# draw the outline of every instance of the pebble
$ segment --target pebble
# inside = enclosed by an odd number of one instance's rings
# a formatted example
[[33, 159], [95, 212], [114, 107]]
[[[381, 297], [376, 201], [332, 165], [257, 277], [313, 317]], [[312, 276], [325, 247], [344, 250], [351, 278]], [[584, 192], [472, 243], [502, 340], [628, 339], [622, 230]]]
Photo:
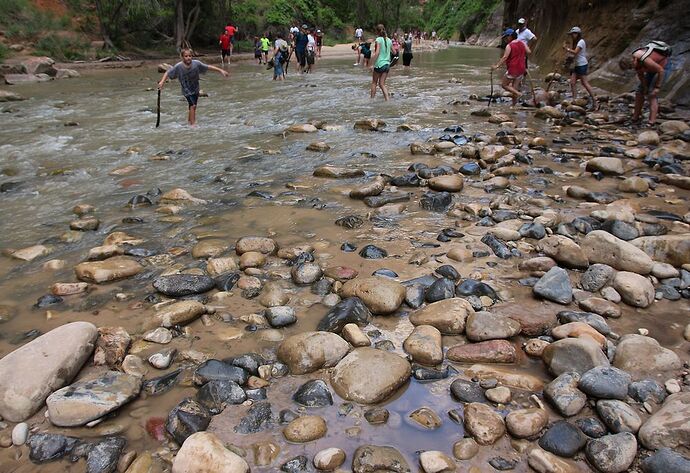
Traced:
[[13, 429], [11, 435], [12, 444], [16, 446], [20, 446], [24, 444], [27, 440], [29, 431], [29, 427], [27, 423], [21, 422], [16, 425]]
[[468, 460], [474, 457], [479, 451], [479, 445], [474, 439], [470, 438], [465, 438], [458, 441], [453, 444], [453, 456], [459, 460]]

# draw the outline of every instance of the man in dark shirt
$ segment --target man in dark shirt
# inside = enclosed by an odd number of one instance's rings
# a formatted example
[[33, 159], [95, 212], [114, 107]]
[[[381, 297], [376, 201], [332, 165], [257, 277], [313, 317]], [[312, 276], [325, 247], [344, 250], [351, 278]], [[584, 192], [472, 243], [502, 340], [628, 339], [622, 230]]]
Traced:
[[308, 42], [308, 38], [307, 33], [308, 27], [305, 23], [301, 28], [299, 32], [295, 36], [295, 53], [300, 67], [299, 69], [302, 73], [306, 65], [306, 50]]

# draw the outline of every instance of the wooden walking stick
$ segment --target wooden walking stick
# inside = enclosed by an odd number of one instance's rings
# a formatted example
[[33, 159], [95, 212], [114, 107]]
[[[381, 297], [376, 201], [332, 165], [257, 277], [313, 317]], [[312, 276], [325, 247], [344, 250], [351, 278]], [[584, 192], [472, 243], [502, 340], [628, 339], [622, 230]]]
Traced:
[[156, 128], [160, 127], [161, 107], [161, 89], [159, 88], [157, 92], [157, 113]]
[[534, 106], [538, 108], [538, 104], [535, 91], [534, 85], [529, 71], [527, 68], [526, 73], [527, 77], [530, 84], [530, 86], [533, 97]]
[[493, 100], [494, 89], [493, 80], [493, 68], [491, 68], [490, 71], [490, 85], [491, 83], [490, 90], [490, 94], [488, 104], [488, 106], [490, 106]]

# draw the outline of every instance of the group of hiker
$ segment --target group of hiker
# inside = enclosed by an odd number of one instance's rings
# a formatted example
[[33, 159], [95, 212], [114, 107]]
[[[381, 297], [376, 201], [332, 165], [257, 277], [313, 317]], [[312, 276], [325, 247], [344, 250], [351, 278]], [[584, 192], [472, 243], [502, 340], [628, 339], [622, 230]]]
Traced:
[[[273, 69], [273, 80], [283, 80], [291, 57], [294, 52], [300, 72], [308, 73], [312, 71], [316, 57], [320, 57], [324, 37], [320, 30], [303, 25], [292, 27], [286, 39], [279, 32], [273, 44], [265, 33], [261, 38], [255, 37], [255, 59]], [[383, 24], [376, 25], [376, 38], [365, 40], [362, 28], [357, 28], [354, 35], [356, 42], [353, 48], [357, 55], [357, 64], [372, 68], [371, 98], [375, 97], [379, 88], [385, 101], [390, 98], [386, 82], [391, 67], [398, 62], [402, 50], [403, 66], [410, 67], [414, 37], [412, 33], [405, 34], [401, 43], [396, 33], [390, 38]], [[658, 95], [670, 64], [671, 47], [660, 41], [653, 41], [645, 46], [634, 50], [630, 56], [621, 60], [619, 64], [622, 70], [634, 69], [639, 80], [632, 119], [634, 123], [640, 121], [644, 104], [648, 99], [650, 107], [648, 125], [654, 125], [658, 112]], [[519, 18], [516, 29], [508, 28], [502, 34], [504, 50], [500, 59], [492, 68], [492, 72], [505, 64], [506, 71], [502, 79], [502, 87], [511, 95], [513, 107], [522, 96], [521, 86], [524, 76], [530, 78], [528, 58], [532, 51], [532, 45], [539, 38], [528, 28], [526, 18]], [[199, 95], [199, 75], [211, 69], [227, 77], [228, 73], [223, 69], [194, 60], [190, 49], [183, 49], [181, 53], [182, 61], [166, 71], [158, 84], [158, 88], [162, 89], [167, 79], [179, 79], [183, 94], [189, 105], [188, 123], [193, 126], [196, 121], [196, 108]], [[588, 79], [589, 65], [587, 47], [581, 27], [574, 26], [567, 33], [571, 40], [562, 46], [567, 56], [564, 66], [569, 69], [572, 98], [577, 99], [577, 81], [581, 82], [590, 97], [590, 108], [597, 108], [597, 101]], [[228, 23], [219, 39], [221, 50], [221, 64], [225, 65], [232, 54], [237, 28]]]
[[[645, 100], [649, 100], [650, 108], [648, 125], [654, 125], [658, 112], [658, 94], [670, 64], [671, 49], [665, 42], [653, 41], [643, 47], [634, 50], [631, 55], [622, 59], [619, 64], [622, 70], [635, 69], [640, 83], [636, 91], [636, 97], [632, 121], [635, 123], [640, 121]], [[531, 53], [530, 43], [537, 41], [537, 36], [528, 28], [526, 19], [519, 18], [517, 28], [507, 28], [503, 33], [503, 44], [505, 48], [502, 56], [492, 70], [498, 69], [501, 65], [506, 64], [506, 71], [502, 80], [502, 88], [510, 93], [514, 107], [522, 95], [520, 90], [522, 81], [525, 76], [529, 77], [528, 57]], [[567, 33], [570, 38], [570, 43], [566, 42], [562, 46], [567, 56], [564, 64], [570, 75], [570, 85], [573, 100], [577, 98], [577, 81], [581, 83], [589, 95], [591, 108], [597, 108], [597, 101], [588, 79], [589, 65], [587, 47], [581, 27], [574, 26]]]

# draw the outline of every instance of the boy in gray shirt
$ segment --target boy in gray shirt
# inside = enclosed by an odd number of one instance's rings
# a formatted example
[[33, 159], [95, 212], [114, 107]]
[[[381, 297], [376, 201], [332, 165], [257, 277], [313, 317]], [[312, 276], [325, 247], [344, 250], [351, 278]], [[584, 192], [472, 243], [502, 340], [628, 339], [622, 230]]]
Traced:
[[168, 78], [173, 79], [178, 78], [180, 82], [183, 95], [189, 104], [188, 121], [190, 126], [196, 125], [196, 109], [199, 96], [199, 80], [200, 74], [206, 73], [209, 69], [221, 73], [224, 77], [228, 77], [229, 73], [224, 70], [214, 66], [205, 64], [200, 61], [192, 59], [192, 51], [189, 49], [182, 49], [181, 55], [183, 60], [165, 72], [157, 87], [161, 90]]

